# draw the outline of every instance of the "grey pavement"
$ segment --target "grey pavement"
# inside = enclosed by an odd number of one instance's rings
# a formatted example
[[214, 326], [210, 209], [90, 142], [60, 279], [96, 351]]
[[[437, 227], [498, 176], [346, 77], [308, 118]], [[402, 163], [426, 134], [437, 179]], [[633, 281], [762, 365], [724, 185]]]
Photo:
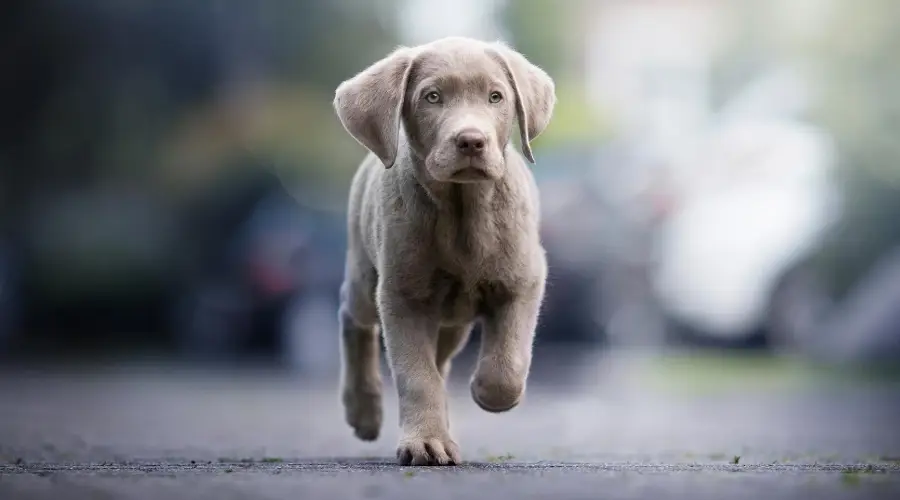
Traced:
[[313, 381], [285, 373], [247, 370], [211, 371], [148, 363], [111, 365], [101, 368], [0, 371], [0, 499], [151, 498], [225, 499], [230, 498], [555, 498], [896, 498], [900, 488], [900, 393], [896, 381], [866, 378], [765, 361], [735, 362], [708, 357], [660, 360], [641, 356], [576, 357], [563, 354], [543, 361], [536, 369], [525, 403], [507, 414], [483, 413], [469, 398], [464, 378], [469, 366], [460, 362], [451, 391], [452, 432], [461, 446], [466, 464], [455, 468], [396, 467], [392, 461], [397, 434], [395, 396], [387, 385], [386, 424], [376, 443], [358, 442], [344, 423], [333, 377]]

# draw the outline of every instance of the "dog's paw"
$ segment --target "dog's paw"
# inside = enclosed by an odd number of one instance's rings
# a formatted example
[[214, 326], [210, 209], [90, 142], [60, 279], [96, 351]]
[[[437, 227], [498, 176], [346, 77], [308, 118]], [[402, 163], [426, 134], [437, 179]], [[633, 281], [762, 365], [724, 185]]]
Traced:
[[488, 412], [497, 413], [509, 411], [519, 405], [524, 396], [528, 371], [524, 369], [515, 370], [511, 369], [511, 363], [496, 361], [492, 358], [487, 358], [480, 361], [475, 373], [470, 382], [470, 392], [472, 398], [480, 408]]
[[352, 387], [346, 387], [342, 392], [342, 401], [344, 406], [346, 422], [354, 429], [355, 436], [364, 441], [373, 441], [378, 438], [383, 418], [383, 410], [382, 395], [380, 390], [362, 390]]
[[429, 465], [456, 465], [462, 463], [459, 447], [449, 436], [404, 436], [400, 441], [397, 450], [397, 460], [400, 465], [424, 466]]

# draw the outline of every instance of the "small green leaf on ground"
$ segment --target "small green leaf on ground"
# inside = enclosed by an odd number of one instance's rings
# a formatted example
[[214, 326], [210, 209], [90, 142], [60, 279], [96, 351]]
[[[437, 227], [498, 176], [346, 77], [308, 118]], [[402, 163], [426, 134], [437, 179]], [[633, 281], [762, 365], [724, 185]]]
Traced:
[[265, 457], [261, 459], [262, 464], [263, 463], [281, 463], [285, 460], [279, 457]]
[[869, 476], [882, 474], [886, 471], [877, 468], [871, 464], [867, 464], [860, 468], [849, 468], [841, 471], [842, 481], [845, 485], [852, 486], [858, 485], [864, 476]]
[[512, 454], [508, 453], [507, 454], [498, 456], [490, 455], [487, 458], [488, 461], [494, 463], [498, 463], [507, 461], [511, 460], [515, 458]]
[[733, 457], [731, 462], [734, 466], [735, 465], [739, 464], [741, 457], [738, 455], [737, 455]]
[[234, 469], [230, 468], [228, 468], [223, 471], [226, 473], [233, 473], [234, 471]]
[[408, 470], [404, 472], [404, 476], [410, 478], [415, 476], [415, 472], [412, 470]]
[[860, 483], [860, 479], [859, 475], [856, 471], [850, 470], [842, 470], [841, 480], [844, 485], [851, 486], [858, 486]]

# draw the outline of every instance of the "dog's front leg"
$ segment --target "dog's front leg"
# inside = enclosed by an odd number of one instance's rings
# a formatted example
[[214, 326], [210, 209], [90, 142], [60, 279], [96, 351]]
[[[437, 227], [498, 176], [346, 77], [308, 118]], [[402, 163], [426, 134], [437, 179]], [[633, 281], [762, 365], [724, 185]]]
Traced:
[[382, 320], [387, 355], [399, 397], [399, 412], [402, 435], [396, 452], [400, 465], [447, 465], [461, 463], [459, 448], [450, 435], [447, 420], [447, 401], [443, 379], [435, 362], [439, 328], [438, 317], [430, 308], [418, 302], [403, 298], [399, 293], [379, 293], [379, 308]]
[[484, 318], [482, 338], [478, 362], [470, 386], [473, 399], [483, 409], [490, 412], [505, 412], [518, 405], [524, 393], [531, 362], [533, 342], [544, 287], [541, 279], [534, 284], [520, 291], [510, 298], [502, 302]]

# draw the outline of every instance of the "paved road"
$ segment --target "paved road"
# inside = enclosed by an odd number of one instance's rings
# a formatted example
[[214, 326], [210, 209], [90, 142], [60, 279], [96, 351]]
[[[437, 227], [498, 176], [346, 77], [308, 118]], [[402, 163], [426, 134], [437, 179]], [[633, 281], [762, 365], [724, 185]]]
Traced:
[[453, 385], [452, 426], [467, 463], [455, 468], [396, 467], [390, 460], [396, 438], [396, 399], [389, 397], [383, 438], [372, 444], [357, 442], [343, 422], [332, 381], [316, 383], [279, 373], [186, 371], [156, 366], [125, 365], [99, 370], [14, 371], [0, 374], [0, 475], [0, 499], [131, 498], [135, 499], [322, 498], [672, 498], [891, 498], [900, 493], [900, 396], [896, 385], [822, 376], [765, 364], [739, 370], [692, 361], [669, 363], [616, 356], [579, 365], [560, 359], [545, 364], [531, 384], [526, 402], [509, 414], [493, 415], [480, 411], [470, 399], [463, 383]]

